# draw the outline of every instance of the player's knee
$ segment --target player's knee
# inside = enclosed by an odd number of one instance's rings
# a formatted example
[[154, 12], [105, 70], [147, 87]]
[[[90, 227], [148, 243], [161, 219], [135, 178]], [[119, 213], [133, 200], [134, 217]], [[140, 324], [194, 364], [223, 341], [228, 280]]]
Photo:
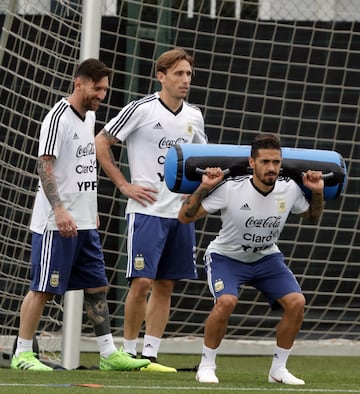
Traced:
[[147, 297], [151, 290], [152, 286], [153, 280], [152, 280], [148, 278], [136, 278], [132, 280], [129, 292], [130, 291], [133, 297]]
[[293, 308], [300, 313], [304, 314], [304, 310], [306, 302], [305, 298], [302, 293], [297, 293], [297, 294], [293, 302], [294, 302], [294, 304]]
[[236, 297], [231, 295], [223, 295], [217, 299], [214, 309], [215, 309], [222, 315], [227, 317], [231, 315], [236, 306], [238, 301]]
[[37, 291], [32, 291], [30, 290], [27, 295], [27, 298], [30, 299], [35, 300], [35, 303], [44, 304], [47, 302], [52, 300], [55, 296], [55, 294], [48, 293]]
[[304, 308], [306, 303], [305, 298], [302, 293], [292, 293], [283, 298], [283, 302], [282, 305], [285, 313], [289, 315], [292, 315], [294, 319], [301, 320], [303, 319], [304, 313]]

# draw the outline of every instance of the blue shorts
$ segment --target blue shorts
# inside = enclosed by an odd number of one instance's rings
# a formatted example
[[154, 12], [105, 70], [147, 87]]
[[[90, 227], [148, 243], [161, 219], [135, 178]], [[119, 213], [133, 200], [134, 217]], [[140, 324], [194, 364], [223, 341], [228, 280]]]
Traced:
[[277, 253], [266, 256], [254, 263], [243, 263], [228, 257], [214, 253], [204, 255], [204, 260], [206, 268], [209, 288], [215, 299], [224, 294], [230, 294], [238, 297], [241, 286], [245, 284], [253, 287], [259, 290], [267, 299], [272, 309], [278, 309], [280, 306], [277, 300], [290, 293], [302, 293], [301, 289], [294, 275], [285, 263], [283, 253]]
[[44, 292], [58, 295], [62, 295], [68, 290], [73, 290], [102, 287], [108, 285], [108, 281], [106, 275], [103, 255], [99, 237], [97, 230], [78, 230], [78, 236], [71, 238], [65, 238], [60, 235], [59, 231], [47, 230], [42, 234], [32, 233], [31, 272], [31, 281], [30, 290]]
[[174, 280], [187, 279], [197, 279], [196, 258], [195, 235], [194, 224], [182, 224], [176, 219], [163, 218], [135, 213], [127, 214], [128, 228], [128, 236], [127, 245], [128, 249], [127, 278], [145, 277], [152, 279], [170, 279]]

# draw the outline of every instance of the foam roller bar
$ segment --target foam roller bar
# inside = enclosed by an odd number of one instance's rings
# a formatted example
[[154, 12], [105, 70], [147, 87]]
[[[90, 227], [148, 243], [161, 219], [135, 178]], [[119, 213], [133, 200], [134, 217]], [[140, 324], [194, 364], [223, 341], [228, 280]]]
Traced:
[[[177, 144], [170, 148], [167, 154], [164, 165], [164, 178], [167, 186], [172, 192], [190, 194], [197, 188], [201, 181], [201, 174], [199, 170], [208, 167], [219, 167], [230, 170], [227, 176], [233, 177], [252, 173], [248, 163], [251, 147], [247, 145], [205, 144]], [[307, 198], [311, 198], [311, 191], [302, 185], [302, 174], [308, 170], [322, 171], [324, 175], [324, 200], [335, 200], [344, 190], [347, 177], [346, 165], [342, 156], [335, 151], [312, 149], [282, 147], [282, 163], [281, 176], [292, 178], [302, 189]]]

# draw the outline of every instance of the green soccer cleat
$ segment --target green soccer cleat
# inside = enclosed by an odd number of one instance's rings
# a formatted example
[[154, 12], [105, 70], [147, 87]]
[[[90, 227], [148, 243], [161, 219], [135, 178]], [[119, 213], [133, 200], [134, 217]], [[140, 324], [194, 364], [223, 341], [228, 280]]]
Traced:
[[28, 352], [24, 352], [20, 353], [17, 358], [15, 355], [12, 358], [10, 368], [12, 369], [19, 370], [42, 371], [53, 371], [53, 368], [50, 367], [44, 364], [36, 357], [36, 353], [30, 351]]
[[127, 353], [122, 351], [123, 350], [118, 350], [110, 355], [108, 358], [100, 357], [100, 361], [99, 368], [102, 371], [123, 371], [138, 370], [146, 365], [150, 364], [150, 361], [146, 359], [136, 359], [132, 357]]

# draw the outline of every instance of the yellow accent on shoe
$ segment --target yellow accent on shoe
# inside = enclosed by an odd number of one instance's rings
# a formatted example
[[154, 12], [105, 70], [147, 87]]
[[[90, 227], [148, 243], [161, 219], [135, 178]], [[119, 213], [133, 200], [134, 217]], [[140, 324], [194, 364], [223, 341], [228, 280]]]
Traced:
[[17, 358], [15, 355], [12, 358], [10, 367], [11, 369], [20, 370], [43, 371], [53, 371], [53, 368], [50, 367], [41, 362], [36, 356], [36, 353], [30, 351], [28, 352], [24, 352], [20, 353]]
[[151, 362], [150, 364], [144, 367], [140, 368], [140, 371], [143, 372], [167, 372], [167, 373], [171, 372], [173, 373], [178, 371], [175, 368], [162, 365], [158, 363]]
[[128, 353], [121, 351], [123, 350], [118, 350], [110, 355], [110, 356], [106, 358], [104, 357], [100, 357], [99, 369], [102, 371], [127, 371], [139, 369], [146, 366], [146, 365], [150, 364], [150, 360], [146, 359], [138, 359], [132, 358]]

